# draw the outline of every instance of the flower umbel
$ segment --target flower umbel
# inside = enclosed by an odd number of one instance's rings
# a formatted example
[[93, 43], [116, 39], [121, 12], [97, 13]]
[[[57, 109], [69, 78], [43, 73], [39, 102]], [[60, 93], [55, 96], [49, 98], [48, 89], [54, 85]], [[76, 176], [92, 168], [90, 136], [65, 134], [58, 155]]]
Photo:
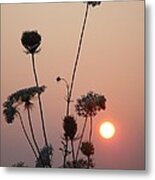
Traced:
[[33, 54], [38, 52], [41, 50], [37, 50], [39, 46], [41, 43], [41, 35], [37, 33], [39, 32], [35, 31], [26, 31], [24, 32], [23, 32], [21, 40], [22, 45], [24, 46], [27, 51], [27, 53]]
[[105, 110], [105, 104], [106, 100], [104, 96], [102, 95], [100, 95], [91, 91], [89, 92], [85, 95], [84, 95], [79, 99], [77, 99], [77, 104], [75, 106], [76, 111], [79, 116], [87, 117], [90, 116], [95, 116], [97, 113], [97, 111], [104, 110]]
[[91, 157], [89, 156], [94, 154], [94, 149], [95, 151], [93, 144], [90, 142], [83, 142], [81, 147], [81, 151], [85, 156], [89, 157]]
[[19, 104], [28, 102], [34, 97], [38, 94], [40, 94], [45, 91], [46, 86], [42, 85], [44, 86], [37, 87], [37, 86], [32, 87], [19, 90], [12, 94], [7, 98], [8, 101], [12, 106], [17, 104], [17, 105]]
[[16, 108], [12, 106], [12, 104], [8, 101], [6, 101], [3, 105], [4, 108], [3, 113], [5, 117], [6, 121], [8, 124], [12, 123], [15, 118], [15, 116], [17, 112]]

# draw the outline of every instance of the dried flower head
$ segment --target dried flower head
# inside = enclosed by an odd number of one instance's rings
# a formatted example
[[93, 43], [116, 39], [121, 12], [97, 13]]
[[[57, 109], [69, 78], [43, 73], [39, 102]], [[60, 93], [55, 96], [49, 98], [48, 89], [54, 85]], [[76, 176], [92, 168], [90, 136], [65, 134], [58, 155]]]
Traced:
[[17, 106], [23, 103], [25, 103], [25, 105], [30, 106], [32, 105], [31, 101], [33, 97], [37, 95], [38, 94], [42, 94], [40, 93], [44, 92], [46, 87], [44, 86], [37, 87], [35, 86], [33, 87], [32, 87], [24, 89], [19, 90], [9, 96], [8, 96], [7, 100], [3, 103], [3, 109], [4, 107], [3, 113], [7, 122], [8, 123], [12, 123], [14, 119], [17, 112], [18, 112], [17, 110]]
[[81, 147], [81, 151], [85, 156], [89, 157], [91, 157], [89, 156], [94, 154], [94, 149], [95, 151], [93, 144], [90, 142], [83, 142]]
[[67, 137], [68, 137], [72, 140], [74, 138], [77, 131], [77, 124], [74, 118], [75, 117], [69, 116], [65, 116], [64, 120], [63, 121], [63, 127], [65, 132], [64, 136]]
[[29, 53], [33, 54], [38, 52], [40, 50], [37, 50], [39, 46], [41, 43], [41, 35], [37, 33], [39, 32], [36, 31], [27, 31], [23, 32], [21, 40], [22, 45], [24, 46], [27, 51], [27, 53]]
[[51, 159], [53, 155], [53, 150], [52, 145], [48, 145], [50, 146], [45, 146], [41, 149], [39, 158], [37, 159], [36, 163], [36, 167], [51, 167]]
[[87, 2], [89, 6], [90, 4], [92, 7], [99, 6], [101, 3], [101, 1], [89, 1]]
[[12, 94], [8, 97], [8, 101], [13, 104], [24, 103], [28, 102], [34, 97], [38, 94], [40, 94], [45, 91], [46, 86], [42, 85], [44, 86], [37, 87], [37, 86], [32, 87], [19, 90]]
[[62, 79], [58, 76], [57, 78], [56, 78], [57, 83], [58, 82]]
[[12, 123], [15, 118], [15, 116], [17, 112], [16, 108], [11, 105], [7, 100], [3, 105], [4, 108], [3, 113], [5, 117], [5, 119], [8, 124]]
[[84, 95], [79, 99], [77, 99], [77, 104], [75, 106], [76, 111], [79, 116], [87, 117], [90, 116], [95, 116], [97, 113], [97, 111], [104, 110], [105, 110], [105, 104], [106, 100], [104, 96], [102, 95], [97, 94], [91, 91], [89, 92], [85, 95]]

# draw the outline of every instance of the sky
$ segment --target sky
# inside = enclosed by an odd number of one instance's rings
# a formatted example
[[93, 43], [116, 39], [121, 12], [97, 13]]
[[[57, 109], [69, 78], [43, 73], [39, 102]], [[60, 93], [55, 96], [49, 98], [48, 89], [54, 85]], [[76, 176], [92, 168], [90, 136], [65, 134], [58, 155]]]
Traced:
[[[99, 113], [93, 120], [93, 142], [95, 146], [95, 153], [94, 157], [95, 167], [101, 169], [144, 169], [144, 87], [144, 1], [121, 1], [117, 2], [103, 2], [100, 6], [90, 9], [85, 33], [83, 41], [81, 54], [77, 72], [73, 95], [73, 102], [71, 110], [71, 114], [77, 118], [79, 133], [84, 119], [75, 116], [74, 105], [77, 98], [91, 90], [97, 93], [104, 94], [107, 100], [106, 105], [106, 110]], [[78, 41], [85, 9], [85, 4], [81, 3], [41, 3], [34, 4], [5, 4], [1, 5], [1, 166], [10, 166], [18, 161], [23, 161], [30, 166], [34, 166], [34, 157], [26, 141], [20, 126], [19, 120], [15, 119], [14, 123], [10, 125], [6, 123], [2, 114], [2, 104], [6, 100], [7, 96], [16, 90], [34, 85], [30, 56], [25, 54], [20, 39], [23, 31], [28, 30], [37, 30], [42, 36], [41, 50], [36, 56], [36, 62], [40, 85], [47, 85], [46, 91], [42, 96], [46, 121], [46, 126], [48, 134], [48, 138], [54, 149], [53, 166], [58, 168], [62, 163], [62, 155], [58, 148], [61, 146], [61, 137], [63, 133], [62, 122], [65, 112], [65, 103], [64, 99], [65, 93], [65, 87], [63, 83], [56, 83], [56, 77], [59, 76], [63, 77], [69, 81], [75, 59]], [[116, 134], [112, 139], [106, 140], [101, 137], [99, 133], [99, 126], [106, 120], [112, 121], [116, 128]], [[36, 101], [33, 110], [33, 123], [39, 144], [43, 147], [43, 141], [41, 131], [40, 121], [38, 114], [37, 103]], [[26, 124], [26, 112], [22, 110], [24, 119]]]

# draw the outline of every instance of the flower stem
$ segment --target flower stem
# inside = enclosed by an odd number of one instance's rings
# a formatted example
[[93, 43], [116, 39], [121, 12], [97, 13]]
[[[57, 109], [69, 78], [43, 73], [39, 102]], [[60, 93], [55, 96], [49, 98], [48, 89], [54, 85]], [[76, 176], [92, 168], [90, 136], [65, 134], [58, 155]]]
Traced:
[[86, 116], [83, 126], [81, 136], [78, 146], [76, 156], [76, 161], [77, 161], [80, 149], [81, 144], [83, 139], [84, 134], [87, 122], [87, 118]]
[[28, 120], [31, 133], [32, 138], [38, 153], [39, 155], [40, 153], [40, 152], [38, 144], [36, 140], [35, 135], [33, 130], [32, 119], [31, 121], [30, 109], [28, 108], [26, 108], [28, 116]]
[[[82, 27], [82, 32], [81, 30], [80, 38], [79, 40], [77, 53], [74, 66], [71, 78], [70, 90], [69, 91], [67, 100], [66, 115], [67, 116], [69, 116], [70, 112], [70, 104], [72, 95], [73, 87], [75, 79], [76, 72], [77, 68], [78, 62], [80, 55], [82, 43], [84, 32], [86, 25], [88, 15], [88, 11], [89, 7], [88, 2], [86, 5], [85, 16], [84, 14], [84, 19]], [[69, 140], [66, 140], [66, 148], [64, 156], [64, 167], [67, 166], [65, 165], [68, 152], [68, 143], [67, 141]]]
[[23, 130], [25, 136], [33, 152], [36, 159], [38, 158], [37, 155], [37, 154], [30, 139], [27, 133], [23, 120], [21, 115], [20, 112], [17, 112], [20, 120], [21, 126]]
[[88, 162], [87, 169], [89, 169], [90, 165], [90, 156], [87, 157]]
[[44, 168], [44, 163], [42, 159], [42, 155], [41, 155], [39, 147], [36, 139], [35, 136], [33, 129], [33, 127], [31, 117], [30, 110], [27, 106], [26, 108], [28, 115], [28, 120], [31, 133], [32, 138], [38, 153], [41, 160], [41, 162]]
[[84, 19], [82, 27], [82, 30], [80, 35], [80, 39], [79, 40], [77, 53], [74, 66], [73, 71], [71, 78], [71, 82], [70, 87], [69, 95], [67, 103], [67, 114], [69, 114], [71, 98], [74, 84], [76, 72], [79, 59], [81, 50], [83, 37], [86, 25], [88, 15], [88, 11], [89, 7], [88, 3], [86, 3], [86, 8], [85, 12]]
[[75, 156], [74, 145], [73, 138], [71, 141], [72, 153], [73, 162], [75, 162]]
[[68, 153], [68, 138], [66, 136], [65, 141], [66, 142], [65, 147], [64, 158], [63, 167], [66, 168], [66, 160]]
[[[43, 135], [46, 146], [48, 146], [47, 136], [46, 133], [45, 124], [43, 112], [42, 104], [40, 94], [38, 94], [38, 98], [39, 104], [40, 114], [42, 127]], [[39, 84], [37, 74], [35, 66], [35, 63], [34, 54], [32, 54], [32, 64], [34, 76], [36, 85], [38, 88]]]
[[92, 116], [90, 116], [90, 127], [89, 138], [89, 142], [91, 142], [92, 137], [93, 125]]

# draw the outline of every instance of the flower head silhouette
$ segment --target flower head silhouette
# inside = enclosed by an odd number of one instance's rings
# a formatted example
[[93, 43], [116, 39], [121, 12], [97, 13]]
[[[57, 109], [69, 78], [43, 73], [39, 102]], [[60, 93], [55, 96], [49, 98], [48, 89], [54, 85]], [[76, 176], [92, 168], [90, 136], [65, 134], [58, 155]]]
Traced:
[[104, 96], [102, 95], [97, 94], [91, 91], [86, 94], [88, 95], [84, 95], [79, 99], [77, 99], [77, 104], [75, 106], [76, 111], [79, 116], [87, 117], [90, 116], [95, 116], [97, 113], [97, 111], [104, 110], [105, 110], [105, 104], [106, 100]]
[[88, 142], [83, 142], [81, 147], [81, 151], [85, 156], [89, 157], [89, 156], [94, 154], [94, 147], [92, 143]]
[[12, 104], [8, 101], [6, 101], [3, 105], [4, 108], [3, 113], [5, 117], [5, 119], [8, 124], [12, 123], [15, 118], [15, 116], [17, 112], [16, 108], [12, 106]]
[[65, 132], [64, 136], [67, 137], [72, 140], [74, 138], [77, 131], [77, 124], [74, 118], [75, 117], [70, 116], [66, 116], [63, 121], [63, 127]]
[[15, 106], [22, 104], [20, 103], [25, 103], [30, 102], [30, 100], [38, 94], [40, 94], [45, 91], [46, 86], [42, 85], [44, 86], [37, 87], [37, 86], [32, 87], [19, 90], [9, 96], [8, 96], [7, 100], [3, 105], [4, 107]]
[[[53, 149], [52, 145], [48, 145], [50, 146], [45, 146], [41, 149], [39, 158], [37, 159], [36, 163], [36, 167], [51, 167], [51, 159], [53, 155]], [[43, 160], [43, 164], [42, 162]]]
[[92, 5], [92, 7], [93, 7], [97, 6], [101, 4], [101, 1], [88, 1], [88, 3], [87, 1], [88, 5]]
[[21, 40], [22, 44], [25, 48], [27, 51], [27, 53], [33, 54], [39, 52], [39, 50], [37, 50], [39, 46], [41, 43], [41, 38], [40, 33], [39, 35], [37, 31], [26, 31], [24, 32], [23, 32]]

